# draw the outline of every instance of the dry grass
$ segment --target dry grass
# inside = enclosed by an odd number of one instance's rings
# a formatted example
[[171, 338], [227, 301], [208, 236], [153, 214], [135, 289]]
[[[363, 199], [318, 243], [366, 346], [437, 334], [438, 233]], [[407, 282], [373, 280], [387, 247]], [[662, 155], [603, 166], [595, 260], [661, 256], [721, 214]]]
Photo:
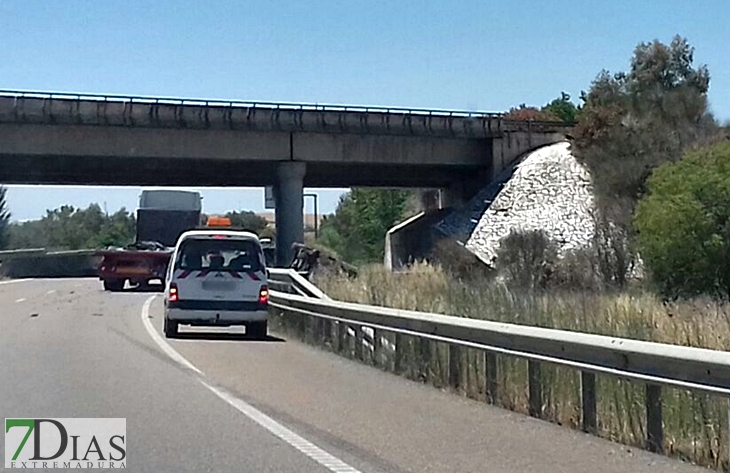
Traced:
[[[722, 350], [730, 350], [730, 305], [706, 300], [665, 304], [653, 295], [643, 292], [612, 294], [578, 293], [517, 293], [494, 281], [463, 283], [448, 277], [440, 268], [428, 265], [416, 265], [408, 273], [392, 273], [379, 266], [364, 268], [356, 280], [334, 275], [320, 275], [314, 283], [334, 299], [414, 310], [443, 313], [457, 316], [555, 328]], [[710, 467], [719, 469], [728, 464], [727, 401], [717, 397], [671, 389], [664, 389], [665, 450], [670, 454]], [[598, 410], [600, 435], [615, 441], [634, 446], [643, 446], [645, 437], [644, 391], [641, 384], [598, 376]], [[580, 380], [578, 371], [552, 366], [543, 366], [543, 418], [565, 425], [578, 428], [580, 421]], [[448, 346], [441, 343], [423, 343], [405, 336], [406, 342], [404, 375], [440, 386], [448, 384]], [[527, 368], [524, 360], [500, 356], [499, 361], [499, 405], [527, 413]], [[484, 356], [478, 350], [460, 349], [462, 390], [465, 395], [477, 399], [485, 399]]]

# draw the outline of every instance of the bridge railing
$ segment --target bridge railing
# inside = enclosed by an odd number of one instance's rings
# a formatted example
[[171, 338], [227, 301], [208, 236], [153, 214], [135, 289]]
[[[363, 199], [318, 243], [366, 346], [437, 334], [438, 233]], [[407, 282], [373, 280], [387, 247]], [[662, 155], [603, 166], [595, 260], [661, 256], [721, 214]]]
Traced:
[[563, 132], [568, 126], [561, 122], [522, 120], [507, 120], [503, 113], [477, 111], [346, 105], [186, 98], [12, 90], [0, 90], [0, 121], [8, 121], [126, 126], [256, 129], [265, 130], [337, 132], [461, 136], [476, 138], [492, 137], [511, 132]]
[[276, 109], [321, 111], [332, 111], [396, 113], [420, 115], [431, 115], [461, 117], [480, 117], [501, 118], [505, 114], [496, 112], [438, 109], [381, 106], [350, 105], [284, 102], [253, 101], [222, 99], [207, 99], [172, 97], [162, 97], [113, 94], [97, 94], [70, 92], [37, 91], [17, 90], [0, 90], [0, 97], [84, 101], [123, 102], [151, 104], [203, 106], [215, 106]]
[[544, 328], [526, 326], [343, 302], [320, 297], [303, 295], [301, 290], [292, 289], [303, 284], [301, 276], [288, 270], [277, 270], [276, 278], [288, 292], [272, 292], [271, 305], [285, 314], [295, 314], [301, 317], [294, 324], [304, 334], [308, 328], [314, 338], [340, 351], [345, 338], [355, 335], [355, 356], [364, 360], [363, 348], [371, 344], [375, 347], [387, 343], [382, 334], [395, 333], [395, 343], [389, 348], [394, 352], [396, 373], [401, 371], [402, 356], [399, 352], [405, 336], [449, 344], [449, 383], [458, 387], [460, 372], [458, 364], [460, 347], [484, 350], [487, 399], [494, 403], [497, 393], [497, 355], [510, 355], [528, 360], [529, 408], [531, 415], [539, 417], [543, 401], [540, 368], [541, 362], [577, 369], [581, 374], [581, 422], [584, 431], [597, 433], [596, 374], [604, 374], [645, 384], [646, 432], [646, 448], [657, 453], [663, 451], [662, 386], [705, 392], [726, 397], [730, 396], [730, 352], [689, 347]]

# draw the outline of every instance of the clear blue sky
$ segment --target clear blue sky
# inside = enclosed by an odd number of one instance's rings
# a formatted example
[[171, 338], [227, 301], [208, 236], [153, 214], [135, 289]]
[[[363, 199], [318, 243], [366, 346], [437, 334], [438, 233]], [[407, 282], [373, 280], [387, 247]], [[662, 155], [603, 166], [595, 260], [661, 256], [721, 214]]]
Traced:
[[[714, 113], [723, 120], [730, 120], [730, 3], [726, 0], [680, 1], [617, 1], [515, 0], [503, 2], [471, 1], [259, 1], [255, 2], [164, 0], [135, 1], [3, 0], [0, 4], [2, 59], [0, 63], [0, 88], [259, 100], [470, 109], [502, 111], [521, 103], [541, 105], [565, 91], [577, 98], [601, 69], [626, 70], [636, 43], [658, 39], [668, 43], [676, 33], [686, 37], [696, 49], [695, 62], [708, 65], [711, 75], [710, 100]], [[110, 211], [123, 206], [134, 209], [140, 189], [40, 188], [11, 187], [8, 201], [16, 219], [38, 218], [47, 209], [66, 203], [84, 207], [91, 202], [106, 202]], [[207, 212], [221, 212], [234, 208], [263, 209], [263, 189], [203, 190]], [[320, 192], [323, 211], [333, 212], [340, 190]]]

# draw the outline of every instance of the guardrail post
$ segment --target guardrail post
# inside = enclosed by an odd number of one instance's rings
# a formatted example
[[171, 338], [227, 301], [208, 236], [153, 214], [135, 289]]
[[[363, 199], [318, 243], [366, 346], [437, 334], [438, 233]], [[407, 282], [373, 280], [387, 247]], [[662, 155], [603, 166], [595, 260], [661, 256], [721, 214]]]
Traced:
[[486, 399], [489, 404], [496, 404], [498, 397], [498, 382], [497, 354], [484, 351], [486, 377]]
[[329, 319], [321, 319], [320, 323], [322, 327], [322, 345], [326, 346], [330, 346], [330, 341], [332, 332]]
[[338, 348], [339, 354], [345, 354], [349, 351], [348, 334], [348, 327], [346, 323], [339, 321], [337, 325]]
[[361, 325], [354, 326], [355, 334], [355, 341], [356, 345], [355, 350], [355, 358], [361, 361], [365, 361], [364, 335]]
[[322, 318], [315, 317], [313, 320], [314, 323], [315, 341], [316, 344], [323, 344], [325, 337], [325, 322]]
[[376, 367], [380, 365], [379, 360], [380, 354], [382, 351], [382, 341], [381, 339], [382, 335], [381, 331], [377, 329], [373, 329], [373, 362]]
[[451, 343], [449, 346], [449, 385], [457, 390], [460, 386], [461, 371], [460, 354], [460, 347]]
[[[727, 414], [728, 426], [730, 429], [730, 399], [728, 399], [727, 402]], [[728, 452], [727, 452], [730, 459], [730, 442], [725, 446], [728, 448]], [[726, 471], [730, 471], [730, 462], [729, 460]]]
[[352, 327], [346, 323], [342, 323], [341, 331], [342, 339], [343, 353], [346, 357], [350, 358], [352, 355], [351, 340], [350, 336], [349, 331]]
[[662, 405], [661, 386], [652, 384], [646, 384], [645, 389], [646, 418], [647, 430], [647, 449], [653, 453], [663, 453], [663, 436], [662, 413]]
[[429, 379], [430, 368], [431, 364], [431, 353], [430, 340], [424, 338], [420, 338], [418, 342], [419, 344], [419, 353], [420, 357], [421, 373], [426, 381]]
[[299, 336], [301, 340], [306, 342], [306, 334], [307, 322], [308, 316], [300, 315], [298, 315], [299, 319], [299, 323], [297, 324], [298, 336]]
[[582, 412], [582, 427], [585, 432], [596, 434], [597, 430], [596, 390], [596, 377], [594, 373], [583, 371], [581, 371], [581, 390]]
[[395, 332], [394, 367], [394, 372], [397, 374], [401, 373], [403, 369], [405, 349], [405, 341], [404, 337], [401, 333]]
[[540, 365], [538, 361], [528, 360], [528, 374], [529, 396], [529, 415], [537, 418], [541, 417], [542, 409], [542, 391], [540, 369]]

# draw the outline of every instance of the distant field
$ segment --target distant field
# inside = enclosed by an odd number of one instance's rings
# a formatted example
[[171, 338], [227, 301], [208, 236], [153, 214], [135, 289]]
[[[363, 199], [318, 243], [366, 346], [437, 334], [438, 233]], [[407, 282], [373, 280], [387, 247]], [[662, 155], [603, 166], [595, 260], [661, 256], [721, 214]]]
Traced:
[[[407, 273], [392, 273], [379, 266], [365, 268], [356, 280], [336, 275], [321, 275], [315, 282], [328, 295], [339, 300], [498, 321], [570, 330], [721, 350], [730, 350], [730, 304], [701, 299], [688, 302], [664, 304], [653, 295], [645, 292], [610, 294], [575, 293], [536, 294], [523, 291], [512, 291], [496, 282], [469, 284], [452, 280], [439, 268], [420, 264]], [[665, 388], [664, 401], [665, 450], [669, 455], [681, 457], [712, 468], [722, 468], [728, 464], [728, 402], [722, 398]], [[600, 375], [598, 381], [599, 432], [603, 437], [632, 446], [642, 446], [646, 437], [643, 385]], [[580, 377], [578, 371], [547, 365], [543, 367], [544, 395], [543, 418], [578, 429], [580, 420]], [[499, 402], [503, 407], [527, 413], [527, 363], [511, 357], [499, 357]], [[427, 352], [417, 349], [415, 341], [411, 340], [410, 360], [412, 367], [406, 376], [446, 387], [448, 378], [448, 347], [441, 343], [431, 343]], [[461, 349], [463, 394], [476, 399], [485, 399], [484, 362], [479, 350]]]

